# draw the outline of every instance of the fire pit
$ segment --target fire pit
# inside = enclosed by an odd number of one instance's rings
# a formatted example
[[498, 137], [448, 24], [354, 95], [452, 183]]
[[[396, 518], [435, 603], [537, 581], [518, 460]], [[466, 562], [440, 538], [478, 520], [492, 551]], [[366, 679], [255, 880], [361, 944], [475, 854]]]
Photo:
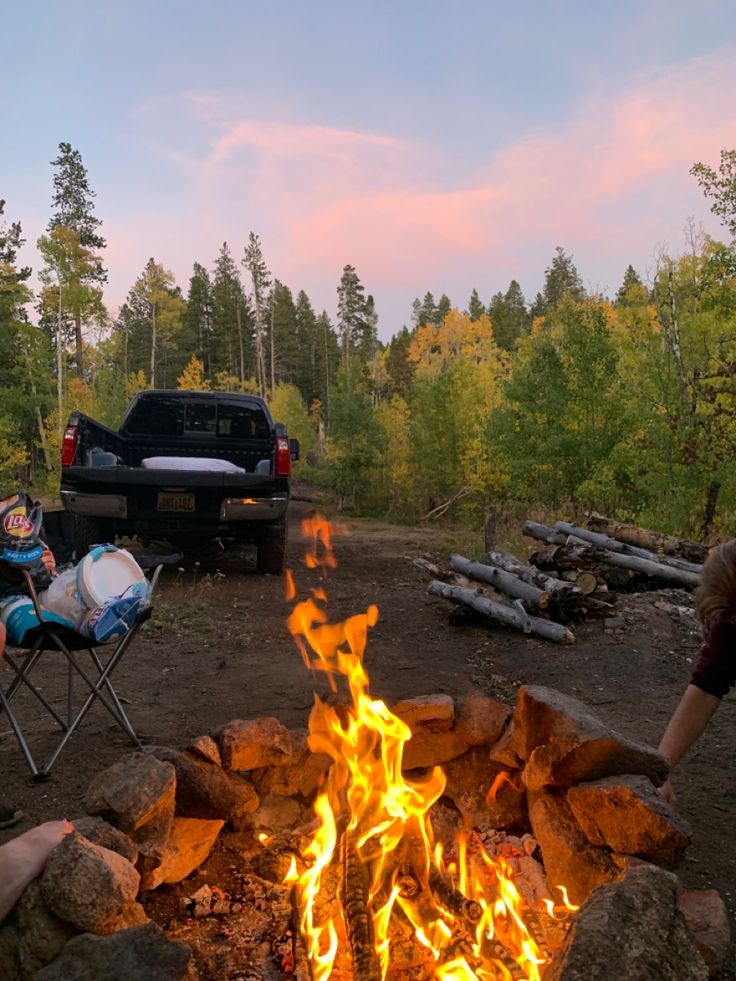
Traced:
[[[706, 978], [729, 942], [724, 906], [712, 893], [698, 949], [680, 908], [698, 930], [693, 901], [702, 913], [705, 894], [687, 899], [672, 875], [656, 866], [674, 866], [689, 843], [689, 829], [655, 792], [668, 770], [659, 754], [606, 728], [581, 702], [545, 688], [521, 688], [514, 711], [476, 692], [455, 705], [448, 696], [410, 698], [391, 707], [372, 697], [363, 658], [367, 637], [379, 614], [375, 606], [340, 623], [329, 622], [323, 579], [335, 566], [329, 524], [316, 518], [304, 526], [311, 545], [305, 564], [323, 574], [320, 585], [299, 602], [294, 579], [287, 575], [287, 597], [294, 604], [287, 624], [308, 668], [325, 676], [332, 694], [315, 698], [307, 732], [290, 732], [275, 719], [237, 720], [179, 750], [156, 746], [125, 757], [94, 780], [84, 801], [87, 812], [0, 932], [0, 974], [9, 981], [157, 977], [231, 981], [437, 978], [458, 981], [533, 981], [597, 977]], [[646, 923], [646, 944], [632, 943]]]

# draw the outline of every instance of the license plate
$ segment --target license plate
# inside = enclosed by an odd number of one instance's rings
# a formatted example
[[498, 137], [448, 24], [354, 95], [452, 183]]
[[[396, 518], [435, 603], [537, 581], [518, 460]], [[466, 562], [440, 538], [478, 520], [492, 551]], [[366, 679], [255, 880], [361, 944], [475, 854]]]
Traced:
[[178, 512], [195, 510], [195, 495], [191, 493], [178, 493], [169, 492], [158, 494], [157, 510], [162, 511], [176, 511]]

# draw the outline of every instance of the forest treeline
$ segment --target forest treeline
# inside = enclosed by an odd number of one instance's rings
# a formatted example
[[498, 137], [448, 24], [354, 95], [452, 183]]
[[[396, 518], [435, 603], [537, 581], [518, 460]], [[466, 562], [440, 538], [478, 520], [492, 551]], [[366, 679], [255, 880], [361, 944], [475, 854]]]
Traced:
[[384, 343], [379, 340], [377, 306], [352, 265], [345, 265], [337, 287], [337, 317], [315, 310], [305, 290], [294, 291], [270, 270], [259, 237], [252, 231], [243, 246], [224, 243], [212, 262], [194, 261], [188, 284], [177, 284], [162, 257], [149, 259], [114, 318], [104, 305], [106, 242], [81, 154], [65, 142], [53, 163], [53, 189], [48, 227], [37, 245], [42, 262], [35, 296], [28, 287], [31, 270], [18, 264], [23, 238], [21, 222], [0, 204], [0, 485], [27, 485], [53, 493], [58, 489], [60, 433], [70, 410], [78, 409], [115, 428], [130, 397], [141, 388], [172, 387], [261, 393], [303, 447], [301, 467], [314, 479], [328, 483], [345, 506], [414, 521], [442, 502], [455, 497], [454, 513], [476, 518], [490, 503], [529, 507], [592, 506], [653, 527], [691, 535], [736, 529], [736, 153], [724, 149], [718, 170], [697, 163], [692, 170], [731, 239], [719, 242], [690, 227], [681, 254], [658, 253], [647, 282], [629, 265], [614, 297], [587, 292], [572, 256], [558, 247], [545, 272], [543, 289], [528, 303], [517, 281], [489, 297], [476, 290], [461, 304], [429, 291], [411, 305], [410, 322]]

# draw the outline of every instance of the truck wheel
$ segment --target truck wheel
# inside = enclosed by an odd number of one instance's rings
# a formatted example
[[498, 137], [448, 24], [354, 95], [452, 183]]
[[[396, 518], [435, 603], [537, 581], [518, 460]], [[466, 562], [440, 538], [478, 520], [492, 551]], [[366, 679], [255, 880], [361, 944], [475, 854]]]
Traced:
[[92, 546], [102, 543], [113, 543], [114, 535], [112, 521], [108, 519], [76, 514], [75, 519], [75, 527], [74, 531], [75, 541], [74, 551], [76, 562], [80, 561], [89, 551]]
[[263, 531], [258, 541], [257, 550], [257, 572], [266, 574], [279, 575], [284, 571], [286, 547], [286, 522], [275, 525], [267, 526]]

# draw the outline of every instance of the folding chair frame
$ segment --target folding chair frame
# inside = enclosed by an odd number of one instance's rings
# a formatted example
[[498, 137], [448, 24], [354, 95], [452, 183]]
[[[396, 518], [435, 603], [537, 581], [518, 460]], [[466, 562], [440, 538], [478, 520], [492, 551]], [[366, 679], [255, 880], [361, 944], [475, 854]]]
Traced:
[[[129, 738], [138, 748], [142, 745], [132, 726], [110, 679], [112, 674], [140, 627], [152, 615], [150, 606], [143, 612], [106, 658], [97, 651], [103, 646], [70, 629], [51, 621], [45, 620], [31, 576], [26, 570], [24, 576], [40, 625], [32, 630], [34, 637], [31, 647], [20, 653], [11, 654], [6, 650], [4, 659], [15, 675], [7, 689], [0, 688], [0, 715], [5, 712], [30, 769], [33, 781], [40, 782], [47, 779], [65, 745], [84, 719], [95, 701], [99, 701]], [[24, 685], [51, 715], [63, 731], [63, 736], [45, 765], [39, 768], [10, 703]], [[29, 677], [43, 653], [63, 654], [67, 662], [67, 697], [66, 714], [63, 718], [32, 682]], [[73, 685], [75, 673], [83, 680], [89, 691], [79, 710], [74, 710]], [[95, 679], [81, 666], [77, 655], [88, 653], [97, 672]], [[156, 586], [162, 567], [158, 565], [151, 582], [151, 595]]]

